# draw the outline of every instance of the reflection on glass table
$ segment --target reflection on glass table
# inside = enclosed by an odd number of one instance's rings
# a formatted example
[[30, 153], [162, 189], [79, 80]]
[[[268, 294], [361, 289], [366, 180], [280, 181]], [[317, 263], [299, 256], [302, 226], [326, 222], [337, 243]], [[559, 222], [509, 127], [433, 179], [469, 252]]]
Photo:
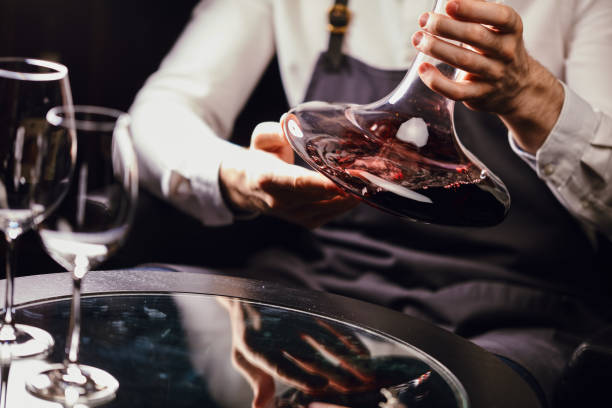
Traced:
[[[462, 386], [449, 370], [423, 352], [403, 342], [381, 334], [317, 315], [264, 304], [208, 295], [188, 294], [128, 294], [84, 297], [82, 305], [85, 322], [96, 322], [83, 327], [81, 352], [84, 359], [116, 376], [120, 384], [117, 398], [103, 406], [114, 407], [305, 407], [314, 402], [325, 403], [319, 406], [377, 407], [381, 402], [386, 408], [415, 407], [469, 407], [468, 399]], [[70, 308], [69, 300], [55, 300], [31, 305], [18, 310], [22, 321], [35, 324], [51, 332], [59, 342]], [[39, 369], [47, 363], [40, 360], [15, 362], [11, 368], [8, 401], [23, 406], [59, 406], [53, 403], [36, 399], [19, 388], [19, 381], [35, 368]], [[64, 344], [58, 344], [49, 361], [60, 359]]]

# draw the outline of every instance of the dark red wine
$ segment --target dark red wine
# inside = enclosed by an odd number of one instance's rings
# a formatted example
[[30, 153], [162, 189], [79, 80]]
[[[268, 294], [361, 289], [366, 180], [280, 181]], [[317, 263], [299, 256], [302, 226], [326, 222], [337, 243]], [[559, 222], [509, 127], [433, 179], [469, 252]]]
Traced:
[[358, 106], [317, 103], [304, 104], [290, 112], [283, 121], [284, 130], [295, 151], [311, 166], [330, 178], [343, 188], [373, 206], [393, 214], [421, 221], [440, 224], [484, 226], [499, 223], [504, 217], [509, 207], [509, 198], [504, 186], [458, 142], [454, 135], [448, 111], [431, 106], [422, 108], [420, 112], [401, 113], [362, 109]]

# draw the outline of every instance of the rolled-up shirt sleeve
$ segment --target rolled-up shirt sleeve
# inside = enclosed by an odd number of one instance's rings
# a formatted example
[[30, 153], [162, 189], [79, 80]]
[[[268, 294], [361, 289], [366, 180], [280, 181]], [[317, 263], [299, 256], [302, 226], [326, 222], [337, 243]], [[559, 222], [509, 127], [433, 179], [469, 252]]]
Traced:
[[579, 219], [594, 229], [600, 231], [612, 239], [612, 118], [600, 111], [591, 107], [587, 102], [566, 87], [566, 97], [562, 113], [556, 125], [544, 144], [538, 151], [535, 157], [535, 169], [539, 177], [543, 179], [562, 204]]
[[218, 170], [224, 156], [237, 153], [242, 148], [227, 141], [231, 133], [234, 121], [274, 54], [274, 41], [271, 6], [267, 0], [204, 0], [195, 8], [190, 22], [157, 71], [147, 81], [137, 96], [130, 112], [133, 118], [133, 138], [139, 161], [141, 181], [148, 189], [208, 225], [223, 225], [233, 222], [233, 215], [224, 202], [218, 185]]
[[612, 70], [612, 3], [608, 0], [584, 0], [575, 14], [577, 18], [572, 32], [568, 34], [564, 85], [565, 95], [563, 107], [556, 124], [544, 143], [534, 156], [521, 151], [510, 134], [510, 142], [515, 152], [531, 165], [559, 200], [573, 215], [590, 229], [598, 231], [612, 240], [612, 97], [612, 82], [609, 77]]

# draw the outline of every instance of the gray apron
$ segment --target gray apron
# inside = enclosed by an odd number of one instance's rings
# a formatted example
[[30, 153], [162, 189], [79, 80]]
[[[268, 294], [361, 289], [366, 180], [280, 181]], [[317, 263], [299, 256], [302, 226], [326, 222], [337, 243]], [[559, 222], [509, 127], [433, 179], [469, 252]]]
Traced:
[[[526, 368], [540, 385], [548, 402], [572, 352], [582, 339], [597, 330], [607, 319], [594, 311], [611, 310], [596, 303], [607, 294], [595, 264], [595, 251], [578, 223], [556, 199], [531, 168], [512, 152], [507, 139], [507, 130], [495, 115], [472, 112], [458, 102], [455, 107], [455, 125], [461, 141], [504, 181], [512, 197], [512, 206], [506, 219], [498, 226], [483, 228], [449, 227], [424, 224], [400, 219], [363, 204], [346, 215], [313, 232], [292, 235], [290, 243], [258, 253], [250, 261], [249, 276], [336, 293], [380, 304], [432, 322], [471, 340], [477, 344]], [[383, 97], [399, 83], [406, 72], [378, 70], [346, 55], [338, 71], [330, 69], [323, 53], [317, 62], [305, 99], [335, 102], [368, 103]], [[590, 306], [581, 300], [586, 296], [595, 302]]]

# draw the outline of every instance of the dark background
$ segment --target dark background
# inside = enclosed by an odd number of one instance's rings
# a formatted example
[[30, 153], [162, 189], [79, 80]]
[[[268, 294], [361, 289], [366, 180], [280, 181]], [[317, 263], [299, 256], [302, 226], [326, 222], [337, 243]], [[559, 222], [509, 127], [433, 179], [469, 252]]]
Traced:
[[[136, 94], [150, 74], [154, 72], [183, 29], [197, 0], [160, 1], [128, 0], [1, 0], [0, 5], [0, 56], [17, 56], [39, 58], [57, 61], [68, 66], [74, 102], [78, 104], [100, 105], [127, 111]], [[221, 228], [202, 227], [199, 222], [179, 213], [142, 190], [133, 230], [124, 247], [100, 269], [126, 267], [149, 262], [166, 262], [214, 266], [239, 266], [248, 254], [241, 249], [266, 245], [266, 239], [261, 234], [261, 226], [272, 236], [277, 221], [258, 220]], [[234, 140], [242, 144], [247, 144], [251, 131], [258, 122], [266, 120], [277, 120], [287, 108], [286, 99], [282, 90], [277, 65], [274, 59], [235, 125]], [[61, 271], [60, 267], [45, 254], [36, 234], [31, 231], [23, 235], [18, 244], [18, 276]], [[2, 250], [0, 262], [4, 263]]]

